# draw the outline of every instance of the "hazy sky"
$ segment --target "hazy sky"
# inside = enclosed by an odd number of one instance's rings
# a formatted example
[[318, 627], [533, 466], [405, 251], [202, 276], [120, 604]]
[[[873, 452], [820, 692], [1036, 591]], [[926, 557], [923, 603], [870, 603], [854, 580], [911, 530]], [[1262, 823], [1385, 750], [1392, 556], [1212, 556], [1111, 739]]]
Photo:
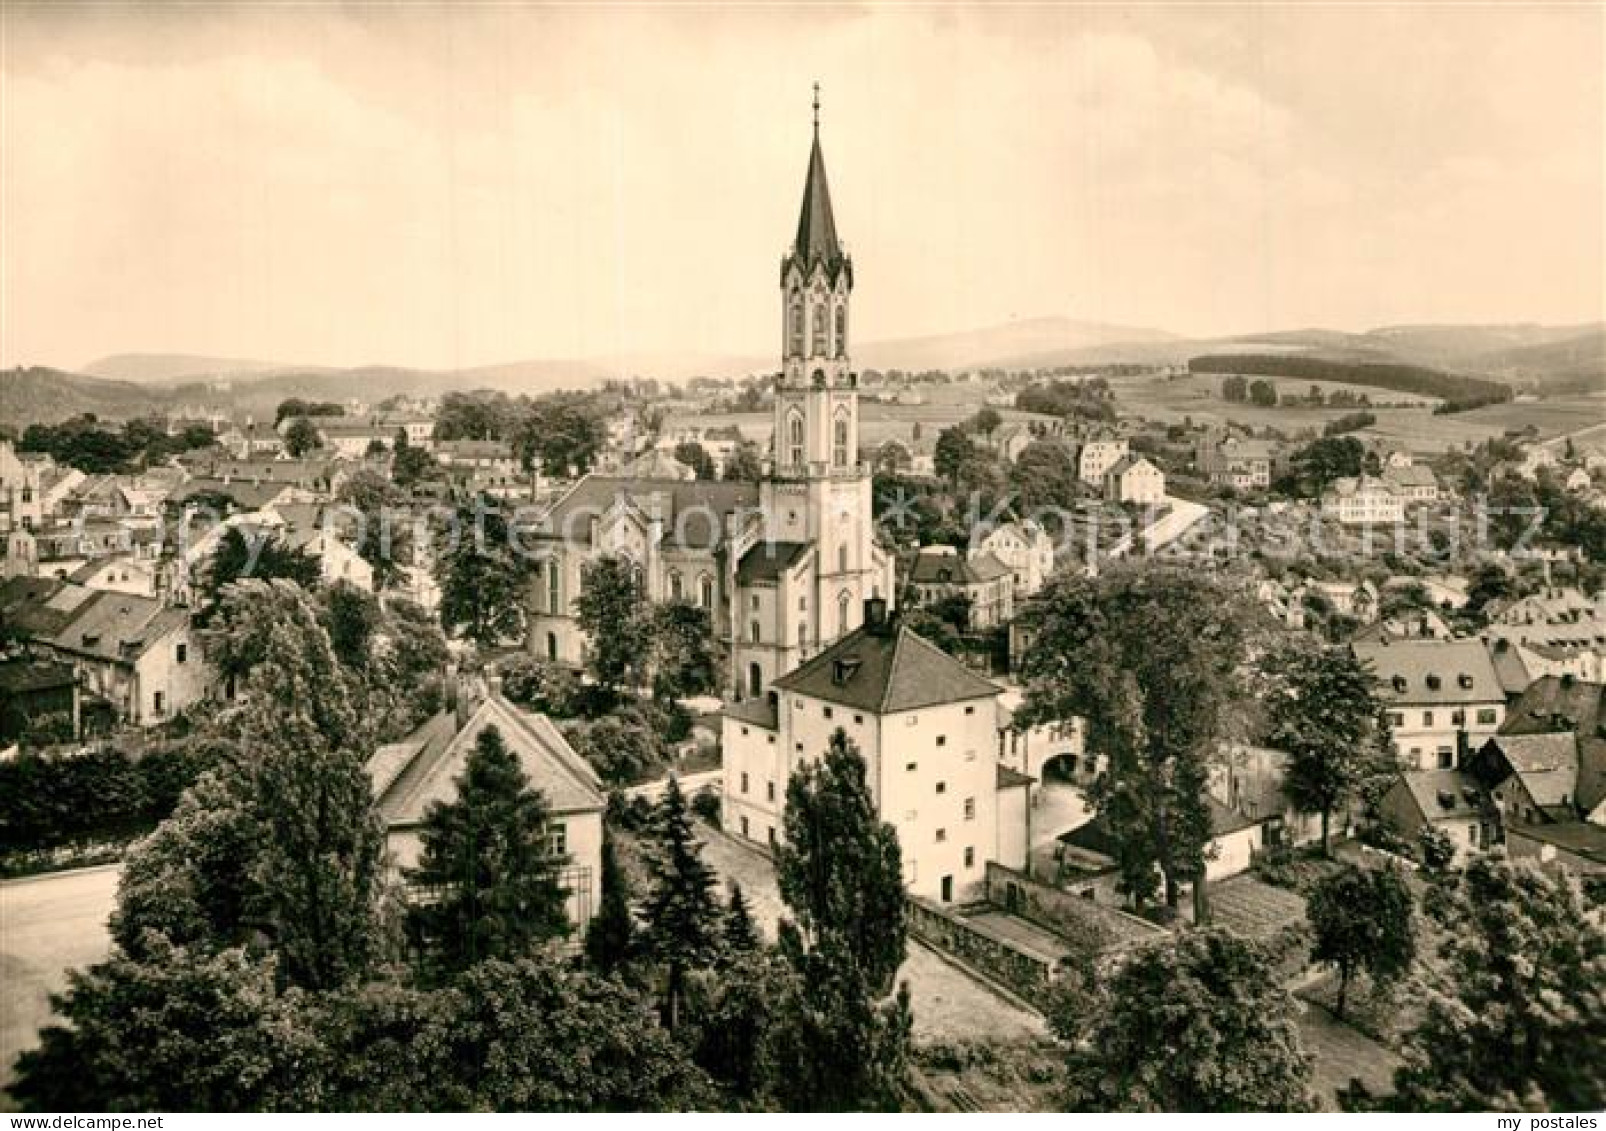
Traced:
[[1578, 321], [1602, 318], [1606, 188], [1601, 6], [944, 7], [747, 9], [349, 6], [30, 8], [0, 3], [0, 362], [76, 366], [114, 351], [182, 351], [311, 363], [446, 366], [627, 351], [770, 352], [778, 342], [777, 259], [795, 224], [808, 148], [810, 83], [823, 84], [823, 138], [838, 222], [857, 262], [856, 333], [861, 340], [973, 328], [1019, 317], [1057, 315], [1203, 334], [1321, 325], [1354, 329], [1406, 321]]

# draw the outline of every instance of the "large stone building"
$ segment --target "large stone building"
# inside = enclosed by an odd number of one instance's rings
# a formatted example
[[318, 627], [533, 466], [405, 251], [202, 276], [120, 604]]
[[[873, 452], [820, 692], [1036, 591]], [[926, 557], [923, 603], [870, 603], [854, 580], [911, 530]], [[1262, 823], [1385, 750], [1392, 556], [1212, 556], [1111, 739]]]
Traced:
[[849, 359], [849, 312], [854, 266], [838, 240], [816, 122], [797, 233], [780, 266], [782, 367], [775, 379], [773, 446], [763, 480], [757, 484], [587, 476], [558, 501], [540, 525], [523, 540], [542, 559], [531, 594], [529, 645], [539, 655], [573, 664], [583, 660], [586, 644], [575, 617], [585, 563], [605, 553], [628, 558], [649, 600], [685, 600], [708, 608], [731, 653], [731, 692], [738, 697], [761, 696], [773, 680], [856, 628], [867, 597], [892, 597], [892, 561], [873, 538], [870, 469], [859, 460], [859, 382]]
[[1023, 869], [1027, 852], [1029, 777], [1001, 763], [997, 755], [1001, 689], [887, 616], [884, 601], [870, 600], [862, 626], [795, 671], [780, 678], [768, 696], [728, 706], [723, 723], [723, 827], [754, 842], [772, 844], [781, 837], [787, 783], [797, 767], [823, 757], [836, 730], [842, 730], [863, 755], [871, 798], [881, 818], [895, 828], [901, 848], [905, 882], [912, 894], [944, 903], [971, 901], [981, 895], [988, 860]]

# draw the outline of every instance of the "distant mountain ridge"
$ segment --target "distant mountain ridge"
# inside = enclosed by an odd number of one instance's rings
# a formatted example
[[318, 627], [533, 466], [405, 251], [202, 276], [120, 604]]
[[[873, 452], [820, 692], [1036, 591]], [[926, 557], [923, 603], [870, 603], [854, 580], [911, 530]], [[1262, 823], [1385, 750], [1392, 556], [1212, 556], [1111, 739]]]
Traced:
[[[961, 370], [1131, 363], [1180, 365], [1210, 354], [1263, 354], [1371, 364], [1406, 363], [1553, 392], [1606, 388], [1606, 323], [1563, 325], [1399, 325], [1357, 333], [1311, 328], [1211, 338], [1183, 338], [1160, 330], [1050, 317], [1023, 319], [967, 331], [857, 343], [854, 360], [863, 369]], [[116, 419], [189, 406], [218, 405], [238, 415], [267, 416], [286, 397], [372, 402], [400, 394], [431, 398], [456, 389], [491, 388], [514, 394], [593, 386], [610, 377], [642, 376], [675, 381], [693, 376], [734, 377], [773, 371], [775, 358], [734, 354], [638, 353], [579, 360], [535, 359], [451, 371], [390, 366], [330, 367], [180, 354], [119, 354], [92, 362], [80, 373], [41, 367], [0, 372], [0, 418], [12, 425], [56, 421], [85, 411]]]

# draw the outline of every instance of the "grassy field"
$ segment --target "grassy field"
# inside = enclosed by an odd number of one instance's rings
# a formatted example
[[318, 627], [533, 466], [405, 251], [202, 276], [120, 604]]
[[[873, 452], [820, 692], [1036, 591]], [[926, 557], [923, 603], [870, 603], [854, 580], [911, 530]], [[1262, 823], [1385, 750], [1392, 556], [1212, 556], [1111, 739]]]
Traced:
[[[1606, 421], [1606, 393], [1489, 406], [1463, 413], [1436, 415], [1428, 408], [1371, 408], [1378, 422], [1355, 435], [1392, 441], [1415, 451], [1432, 453], [1497, 437], [1510, 430], [1535, 426], [1541, 438], [1557, 436]], [[1320, 431], [1328, 422], [1359, 409], [1294, 406], [1263, 407], [1227, 402], [1220, 395], [1221, 380], [1212, 375], [1169, 380], [1152, 377], [1118, 378], [1112, 381], [1120, 414], [1176, 424], [1186, 416], [1196, 422], [1233, 423], [1258, 428], [1272, 427], [1292, 436], [1303, 430]], [[1350, 389], [1398, 401], [1406, 395], [1348, 385]], [[1284, 379], [1272, 379], [1292, 391], [1303, 392], [1311, 383]]]

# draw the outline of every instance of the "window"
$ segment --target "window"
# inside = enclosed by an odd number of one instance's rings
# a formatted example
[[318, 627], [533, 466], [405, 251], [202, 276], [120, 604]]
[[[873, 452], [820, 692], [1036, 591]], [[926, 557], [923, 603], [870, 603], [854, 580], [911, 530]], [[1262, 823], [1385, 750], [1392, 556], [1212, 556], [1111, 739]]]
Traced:
[[939, 794], [944, 794], [946, 791], [946, 781], [938, 781], [935, 786], [935, 792]]
[[562, 857], [567, 855], [567, 831], [566, 824], [560, 822], [552, 824], [548, 827], [548, 855], [556, 857]]
[[760, 606], [760, 599], [758, 594], [756, 592], [750, 596], [750, 608], [756, 611]]
[[918, 767], [918, 762], [908, 762], [906, 765], [906, 771], [911, 772], [917, 771]]
[[787, 434], [790, 451], [789, 461], [794, 466], [800, 466], [804, 460], [804, 426], [802, 416], [794, 411], [789, 417]]
[[1406, 724], [1403, 712], [1388, 712], [1388, 719], [1390, 727], [1401, 728]]
[[935, 839], [936, 843], [945, 843], [947, 838], [946, 829], [944, 828], [938, 828], [935, 833]]
[[953, 894], [953, 879], [951, 875], [943, 876], [941, 880], [941, 898], [944, 903], [951, 902]]
[[766, 831], [766, 838], [770, 847], [774, 848], [776, 844], [776, 838], [775, 831], [773, 826], [767, 826]]
[[1452, 712], [1451, 719], [1452, 725], [1459, 727], [1465, 725], [1465, 711], [1459, 709]]
[[759, 622], [755, 620], [750, 623], [750, 642], [756, 643], [760, 642], [761, 636], [761, 630]]
[[1434, 712], [1430, 711], [1423, 711], [1423, 725], [1430, 727], [1434, 725]]
[[813, 329], [811, 344], [811, 356], [819, 356], [826, 354], [826, 332], [827, 311], [824, 303], [817, 303], [814, 307]]
[[833, 465], [839, 468], [845, 468], [848, 463], [849, 434], [850, 430], [848, 417], [844, 414], [839, 414], [834, 421], [833, 432]]
[[769, 802], [774, 802], [776, 797], [775, 784], [772, 780], [766, 783], [766, 797]]
[[683, 597], [683, 588], [681, 575], [676, 571], [671, 571], [668, 580], [669, 596], [672, 601], [680, 601]]
[[804, 326], [803, 321], [803, 310], [800, 300], [794, 295], [790, 308], [789, 329], [789, 353], [795, 356], [801, 356], [803, 349]]
[[700, 604], [706, 608], [712, 608], [714, 603], [714, 584], [711, 576], [704, 574], [700, 580]]
[[974, 705], [967, 705], [964, 712], [967, 716], [974, 715], [975, 711]]
[[808, 646], [808, 630], [806, 622], [799, 621], [798, 625], [797, 640], [800, 648], [806, 650]]
[[965, 868], [969, 869], [974, 867], [975, 859], [975, 851], [973, 847], [966, 847], [964, 851], [964, 864]]
[[181, 642], [176, 645], [176, 663], [183, 664], [187, 662], [187, 643]]
[[849, 630], [849, 619], [851, 603], [848, 593], [842, 593], [838, 599], [838, 635], [845, 635]]
[[835, 353], [838, 358], [846, 356], [847, 309], [845, 304], [837, 307], [835, 323]]
[[549, 631], [546, 636], [548, 660], [553, 661], [558, 661], [558, 641], [555, 633]]
[[826, 705], [823, 709], [823, 714], [824, 718], [829, 719], [833, 718], [834, 713], [832, 708]]
[[1476, 720], [1478, 725], [1495, 725], [1497, 713], [1494, 708], [1482, 708], [1477, 711]]
[[964, 804], [964, 816], [966, 820], [974, 820], [976, 811], [976, 804], [974, 798], [966, 798]]
[[862, 724], [864, 720], [862, 714], [856, 714], [852, 717], [855, 724]]
[[159, 690], [154, 692], [153, 697], [153, 709], [155, 714], [159, 716], [165, 714], [165, 693]]
[[750, 838], [749, 818], [744, 814], [740, 819], [740, 823], [741, 835], [745, 838]]
[[1441, 769], [1451, 769], [1454, 765], [1454, 752], [1452, 748], [1448, 747], [1439, 747], [1437, 751], [1438, 767]]
[[749, 774], [743, 771], [740, 776], [740, 792], [745, 795], [749, 790]]
[[946, 746], [946, 736], [939, 735], [936, 739], [936, 746], [940, 748]]
[[751, 662], [748, 671], [749, 693], [753, 698], [758, 696], [762, 693], [763, 677], [761, 665], [756, 662]]

